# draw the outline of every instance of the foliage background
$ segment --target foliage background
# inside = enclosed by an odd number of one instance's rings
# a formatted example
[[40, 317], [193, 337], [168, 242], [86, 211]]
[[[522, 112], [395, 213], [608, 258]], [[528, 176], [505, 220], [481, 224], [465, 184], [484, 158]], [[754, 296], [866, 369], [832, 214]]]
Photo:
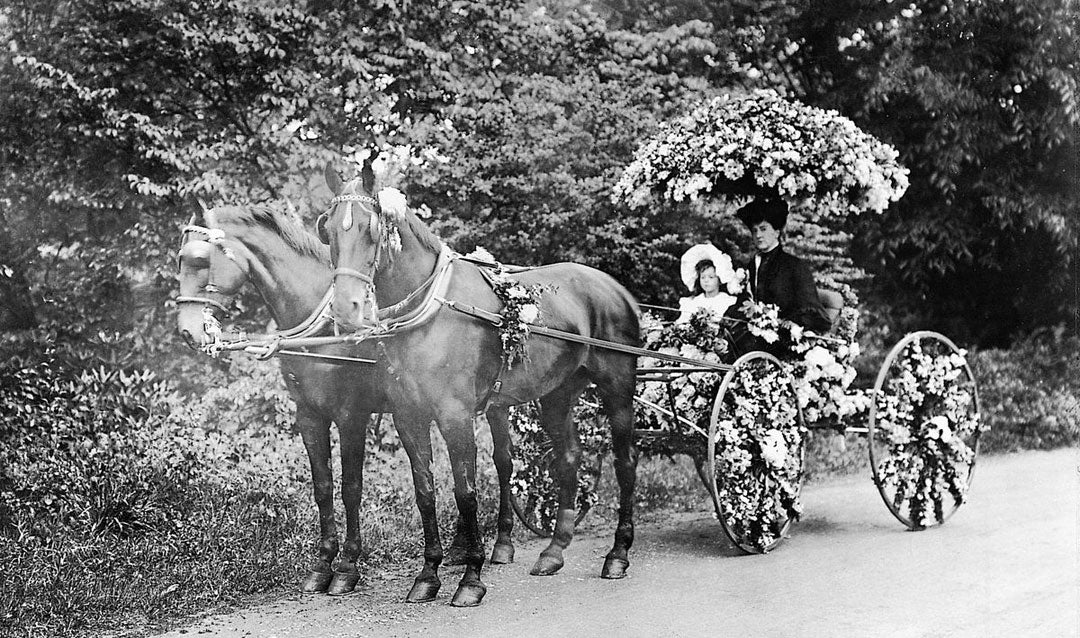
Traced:
[[[480, 244], [506, 262], [582, 261], [609, 271], [645, 302], [672, 304], [680, 293], [675, 263], [687, 245], [708, 239], [740, 258], [747, 256], [748, 238], [722, 205], [697, 205], [632, 214], [610, 202], [610, 188], [640, 142], [689, 105], [721, 91], [763, 87], [839, 112], [898, 149], [912, 176], [909, 194], [883, 214], [825, 228], [795, 223], [789, 239], [819, 270], [855, 283], [864, 302], [862, 378], [871, 378], [886, 349], [909, 329], [933, 327], [970, 346], [992, 430], [985, 449], [993, 451], [1075, 444], [1078, 438], [1077, 241], [1080, 200], [1077, 9], [1066, 0], [746, 0], [654, 2], [650, 0], [435, 0], [428, 2], [313, 0], [9, 0], [0, 10], [0, 494], [0, 631], [75, 633], [110, 627], [121, 616], [136, 625], [295, 582], [310, 548], [315, 519], [299, 445], [290, 432], [290, 404], [274, 366], [196, 358], [174, 336], [175, 257], [180, 227], [203, 198], [212, 203], [291, 203], [309, 223], [330, 198], [319, 176], [326, 161], [348, 171], [371, 149], [404, 148], [409, 158], [399, 184], [449, 243], [461, 251]], [[392, 446], [375, 454], [365, 499], [369, 566], [416, 554], [415, 517], [404, 462]], [[642, 502], [667, 502], [674, 482], [696, 491], [695, 480], [643, 479]], [[257, 297], [241, 299], [246, 326], [260, 331], [268, 320]], [[851, 460], [821, 453], [823, 466], [846, 467]]]

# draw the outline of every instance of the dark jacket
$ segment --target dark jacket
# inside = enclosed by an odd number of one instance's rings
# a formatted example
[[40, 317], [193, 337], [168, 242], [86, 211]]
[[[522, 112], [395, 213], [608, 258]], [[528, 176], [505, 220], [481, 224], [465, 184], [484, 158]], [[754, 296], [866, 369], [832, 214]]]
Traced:
[[820, 333], [825, 333], [831, 328], [831, 322], [819, 298], [816, 285], [809, 265], [801, 259], [784, 251], [781, 245], [775, 249], [763, 255], [761, 273], [755, 273], [755, 260], [751, 259], [746, 268], [748, 273], [751, 292], [755, 299], [761, 302], [778, 305], [780, 318], [792, 321], [807, 329]]

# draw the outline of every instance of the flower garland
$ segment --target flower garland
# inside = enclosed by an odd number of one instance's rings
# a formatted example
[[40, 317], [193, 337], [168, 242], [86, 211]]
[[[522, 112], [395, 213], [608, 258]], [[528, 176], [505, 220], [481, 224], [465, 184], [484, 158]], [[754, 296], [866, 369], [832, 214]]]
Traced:
[[788, 522], [798, 519], [803, 509], [799, 496], [801, 483], [803, 446], [806, 429], [800, 423], [788, 374], [785, 370], [759, 360], [738, 368], [723, 398], [724, 402], [714, 441], [716, 456], [715, 478], [724, 524], [734, 538], [762, 552], [767, 551], [779, 541]]
[[670, 123], [637, 151], [614, 188], [613, 199], [635, 208], [670, 201], [695, 200], [704, 194], [747, 194], [744, 184], [748, 179], [758, 187], [775, 191], [793, 207], [812, 218], [846, 216], [867, 210], [880, 212], [903, 195], [908, 186], [908, 170], [899, 164], [897, 150], [860, 130], [852, 121], [831, 110], [825, 110], [785, 99], [772, 90], [757, 90], [747, 93], [729, 93], [700, 104], [688, 114]]
[[951, 495], [957, 508], [966, 500], [969, 473], [976, 454], [970, 445], [986, 427], [980, 420], [973, 392], [959, 380], [965, 371], [964, 351], [929, 352], [916, 340], [904, 348], [894, 365], [896, 372], [889, 377], [878, 398], [876, 443], [885, 445], [888, 454], [877, 468], [876, 479], [878, 486], [894, 493], [893, 504], [898, 510], [906, 502], [912, 522], [918, 527], [943, 522], [946, 513], [942, 499], [945, 492]]
[[489, 252], [481, 248], [478, 248], [465, 257], [493, 264], [491, 271], [491, 283], [493, 290], [503, 305], [501, 313], [502, 320], [499, 326], [499, 333], [504, 361], [507, 368], [511, 368], [515, 362], [526, 358], [525, 343], [530, 332], [529, 326], [538, 322], [541, 316], [539, 303], [543, 292], [543, 286], [536, 284], [527, 286], [509, 277], [500, 264], [494, 260]]

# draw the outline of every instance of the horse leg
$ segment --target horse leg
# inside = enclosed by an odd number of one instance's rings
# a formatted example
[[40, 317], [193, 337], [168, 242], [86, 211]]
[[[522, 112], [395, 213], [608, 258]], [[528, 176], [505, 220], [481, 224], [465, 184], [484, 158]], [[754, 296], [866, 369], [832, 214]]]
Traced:
[[552, 538], [548, 546], [542, 551], [530, 572], [533, 575], [552, 575], [561, 569], [564, 563], [563, 552], [573, 538], [576, 515], [576, 504], [581, 448], [576, 429], [572, 421], [572, 410], [586, 384], [585, 379], [576, 379], [563, 385], [541, 399], [541, 423], [551, 439], [553, 451], [552, 467], [559, 489], [559, 509]]
[[345, 540], [328, 591], [332, 595], [341, 595], [353, 592], [360, 578], [356, 563], [361, 551], [361, 543], [359, 519], [359, 510], [362, 492], [363, 471], [366, 449], [366, 423], [370, 416], [367, 412], [356, 412], [350, 411], [339, 419], [340, 453], [342, 464], [342, 499], [345, 511], [346, 525]]
[[478, 521], [478, 502], [476, 492], [476, 446], [471, 415], [466, 407], [448, 414], [444, 410], [438, 420], [450, 457], [455, 487], [455, 496], [465, 543], [465, 570], [450, 604], [459, 607], [469, 607], [479, 605], [486, 593], [486, 586], [481, 582], [480, 575], [484, 560], [484, 553]]
[[339, 550], [339, 544], [333, 506], [333, 493], [334, 489], [332, 471], [330, 463], [330, 438], [329, 433], [330, 421], [318, 415], [303, 402], [298, 402], [296, 423], [306, 449], [311, 469], [314, 497], [319, 512], [320, 538], [317, 548], [317, 559], [301, 585], [301, 593], [322, 593], [327, 591], [333, 576], [332, 564]]
[[635, 488], [638, 453], [633, 440], [633, 417], [632, 388], [616, 393], [603, 393], [603, 403], [611, 425], [615, 471], [620, 490], [619, 517], [613, 547], [606, 556], [601, 574], [601, 578], [616, 579], [625, 577], [629, 565], [628, 552], [634, 540], [633, 509], [633, 493]]
[[493, 443], [493, 459], [498, 475], [500, 491], [500, 500], [497, 527], [497, 536], [490, 560], [494, 564], [508, 564], [514, 561], [514, 548], [511, 536], [514, 525], [514, 514], [511, 501], [510, 483], [513, 471], [509, 430], [509, 422], [506, 408], [491, 408], [487, 412]]
[[462, 565], [466, 563], [466, 555], [467, 542], [465, 539], [466, 534], [464, 528], [460, 513], [455, 525], [455, 533], [452, 541], [450, 545], [446, 550], [443, 565], [450, 566]]
[[425, 546], [423, 567], [406, 597], [406, 602], [428, 602], [434, 600], [441, 586], [438, 570], [443, 558], [443, 554], [436, 511], [434, 482], [431, 468], [432, 452], [430, 433], [430, 421], [422, 419], [406, 417], [399, 411], [395, 416], [395, 423], [403, 446], [410, 460], [414, 485], [414, 492], [423, 527]]

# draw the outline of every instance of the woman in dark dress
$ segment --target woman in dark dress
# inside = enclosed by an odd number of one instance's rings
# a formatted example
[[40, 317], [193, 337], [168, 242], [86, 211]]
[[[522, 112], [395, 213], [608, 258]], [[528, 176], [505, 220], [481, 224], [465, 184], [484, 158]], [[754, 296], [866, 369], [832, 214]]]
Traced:
[[[758, 302], [777, 305], [782, 325], [794, 324], [821, 334], [827, 332], [831, 326], [831, 321], [820, 301], [811, 268], [805, 261], [785, 251], [782, 244], [783, 232], [786, 225], [788, 210], [787, 203], [778, 199], [756, 199], [739, 209], [737, 216], [750, 229], [756, 254], [745, 267], [748, 274], [747, 288], [752, 299]], [[757, 349], [783, 352], [788, 346], [782, 341], [770, 346], [756, 343]], [[741, 339], [743, 351], [749, 344]]]

